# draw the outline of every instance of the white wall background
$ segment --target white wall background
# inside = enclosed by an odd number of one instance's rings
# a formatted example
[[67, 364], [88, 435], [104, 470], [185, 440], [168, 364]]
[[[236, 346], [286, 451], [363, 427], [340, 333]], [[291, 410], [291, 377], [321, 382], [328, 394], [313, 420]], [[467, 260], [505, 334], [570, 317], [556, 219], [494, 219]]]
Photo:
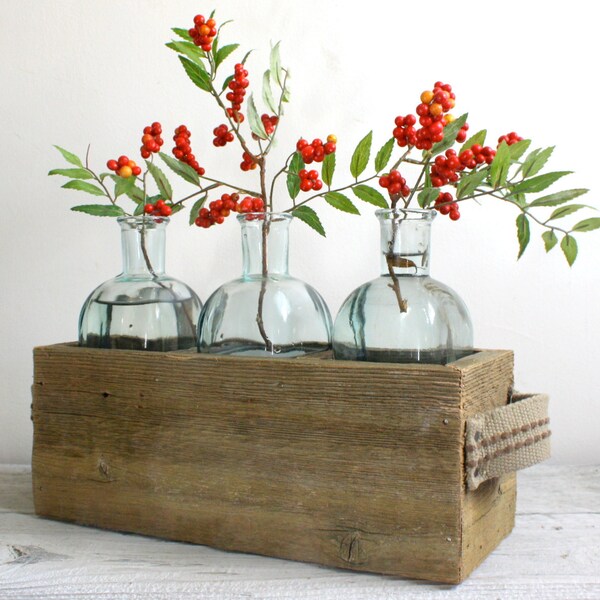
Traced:
[[[51, 144], [57, 144], [83, 155], [89, 141], [95, 166], [122, 153], [136, 156], [142, 126], [159, 119], [168, 130], [183, 122], [191, 128], [197, 156], [209, 172], [247, 184], [254, 175], [240, 172], [238, 148], [213, 149], [211, 131], [221, 120], [210, 99], [187, 80], [173, 52], [164, 47], [172, 26], [188, 27], [197, 11], [207, 14], [213, 6], [190, 1], [146, 0], [0, 0], [0, 185], [2, 204], [0, 223], [0, 462], [28, 462], [31, 448], [30, 397], [33, 346], [75, 340], [79, 308], [90, 290], [120, 270], [119, 232], [115, 222], [72, 212], [69, 207], [93, 197], [59, 188], [63, 180], [45, 174], [64, 163]], [[373, 128], [377, 147], [390, 137], [394, 116], [414, 111], [420, 92], [439, 79], [453, 84], [458, 99], [456, 114], [469, 111], [472, 131], [487, 127], [492, 139], [513, 129], [540, 146], [557, 145], [550, 167], [577, 171], [563, 187], [597, 187], [598, 92], [596, 27], [583, 1], [557, 2], [391, 2], [220, 0], [217, 19], [236, 19], [226, 30], [228, 38], [256, 51], [247, 65], [254, 83], [266, 68], [269, 42], [282, 39], [283, 62], [292, 70], [293, 96], [272, 162], [273, 171], [301, 135], [311, 139], [335, 132], [339, 138], [338, 166], [347, 163], [357, 141]], [[524, 257], [516, 263], [515, 211], [490, 199], [464, 207], [458, 224], [439, 217], [434, 228], [433, 274], [459, 291], [471, 309], [478, 347], [515, 349], [518, 389], [550, 392], [555, 463], [591, 463], [600, 460], [599, 275], [600, 235], [584, 234], [579, 237], [581, 257], [570, 270], [557, 249], [546, 257], [537, 230]], [[320, 212], [329, 236], [324, 241], [299, 222], [292, 227], [292, 273], [319, 288], [334, 314], [348, 292], [378, 274], [378, 224], [365, 204], [361, 219], [325, 208]], [[219, 284], [240, 274], [239, 226], [233, 221], [207, 231], [188, 227], [183, 213], [169, 227], [167, 271], [189, 283], [205, 299]], [[595, 190], [584, 201], [599, 206]], [[288, 206], [283, 189], [280, 208]]]

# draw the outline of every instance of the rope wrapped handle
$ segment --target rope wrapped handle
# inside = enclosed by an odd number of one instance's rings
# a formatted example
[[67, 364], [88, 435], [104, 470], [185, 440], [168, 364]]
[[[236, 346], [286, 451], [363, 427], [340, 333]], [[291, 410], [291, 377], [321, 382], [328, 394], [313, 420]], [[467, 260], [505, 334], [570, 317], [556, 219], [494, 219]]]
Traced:
[[465, 462], [468, 490], [474, 490], [486, 480], [529, 467], [550, 457], [550, 435], [548, 412], [548, 396], [544, 394], [524, 394], [514, 393], [510, 403], [494, 410], [476, 415], [467, 420], [466, 437], [466, 458]]

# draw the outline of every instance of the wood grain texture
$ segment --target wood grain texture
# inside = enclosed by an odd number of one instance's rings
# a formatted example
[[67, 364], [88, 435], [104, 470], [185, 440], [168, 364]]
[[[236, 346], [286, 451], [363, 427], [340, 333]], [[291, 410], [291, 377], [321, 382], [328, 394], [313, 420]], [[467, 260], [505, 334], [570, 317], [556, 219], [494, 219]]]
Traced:
[[464, 430], [466, 417], [474, 411], [493, 408], [506, 399], [512, 380], [512, 353], [488, 350], [448, 366], [336, 362], [324, 359], [260, 360], [181, 353], [160, 353], [83, 349], [69, 344], [36, 348], [33, 394], [34, 445], [33, 458], [34, 495], [36, 514], [107, 528], [340, 567], [451, 582], [462, 581], [513, 527], [514, 485], [504, 482], [491, 493], [467, 494], [464, 485]]
[[600, 597], [600, 467], [554, 466], [538, 465], [519, 474], [519, 495], [515, 530], [464, 583], [454, 586], [324, 568], [307, 564], [238, 553], [224, 552], [201, 546], [164, 541], [136, 535], [127, 535], [37, 518], [31, 514], [32, 501], [31, 480], [28, 469], [0, 467], [0, 600], [87, 600], [91, 598], [113, 600], [299, 600], [392, 600], [499, 600], [594, 600]]

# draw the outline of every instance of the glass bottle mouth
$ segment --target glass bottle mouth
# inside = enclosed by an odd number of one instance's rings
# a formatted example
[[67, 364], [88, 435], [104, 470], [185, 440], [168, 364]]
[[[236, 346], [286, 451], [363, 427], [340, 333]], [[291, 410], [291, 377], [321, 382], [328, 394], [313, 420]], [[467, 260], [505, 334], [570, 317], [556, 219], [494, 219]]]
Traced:
[[427, 209], [405, 208], [397, 207], [393, 209], [380, 209], [375, 212], [376, 217], [381, 220], [401, 220], [424, 221], [433, 221], [437, 214], [437, 211], [433, 209]]
[[283, 212], [270, 212], [258, 212], [242, 213], [237, 215], [237, 219], [239, 223], [253, 222], [257, 222], [259, 223], [266, 220], [270, 223], [277, 222], [289, 222], [294, 218], [291, 213]]
[[154, 228], [159, 225], [163, 225], [165, 226], [170, 222], [170, 218], [163, 216], [146, 215], [130, 216], [130, 215], [117, 217], [117, 221], [122, 229], [138, 229], [143, 226], [150, 228]]

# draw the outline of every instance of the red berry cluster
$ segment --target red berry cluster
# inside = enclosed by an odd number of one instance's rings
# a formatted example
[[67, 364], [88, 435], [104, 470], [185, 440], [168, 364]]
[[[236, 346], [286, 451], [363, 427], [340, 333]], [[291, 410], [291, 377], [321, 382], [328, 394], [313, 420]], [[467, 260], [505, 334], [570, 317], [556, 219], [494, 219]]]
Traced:
[[244, 151], [242, 157], [242, 161], [240, 165], [241, 170], [246, 171], [253, 170], [257, 168], [257, 164], [251, 155]]
[[193, 43], [197, 46], [201, 47], [205, 52], [210, 52], [214, 38], [217, 34], [216, 23], [214, 19], [210, 18], [206, 21], [204, 16], [200, 15], [196, 15], [194, 18], [194, 28], [189, 29], [188, 33], [192, 38]]
[[149, 215], [158, 216], [169, 217], [172, 213], [172, 208], [161, 199], [158, 199], [154, 204], [150, 203], [145, 204], [144, 209], [144, 213]]
[[485, 163], [491, 164], [497, 152], [488, 146], [484, 147], [478, 144], [474, 144], [470, 149], [465, 149], [458, 156], [455, 150], [449, 148], [444, 155], [438, 155], [435, 159], [430, 172], [432, 186], [438, 187], [458, 181], [459, 177], [458, 173], [466, 169], [474, 169], [477, 165]]
[[107, 168], [112, 171], [115, 171], [120, 177], [127, 178], [131, 177], [132, 175], [137, 176], [141, 174], [141, 169], [135, 162], [124, 155], [122, 155], [116, 160], [111, 160], [107, 161]]
[[247, 78], [248, 72], [241, 63], [235, 64], [234, 77], [228, 85], [230, 91], [227, 93], [226, 98], [231, 104], [231, 108], [227, 108], [227, 114], [238, 123], [243, 122], [244, 116], [239, 112], [244, 99], [249, 82]]
[[231, 132], [226, 124], [221, 124], [212, 131], [215, 136], [213, 140], [213, 145], [217, 147], [221, 147], [225, 146], [228, 142], [232, 142], [234, 139], [234, 134]]
[[327, 141], [324, 145], [321, 139], [314, 139], [313, 142], [309, 144], [307, 140], [303, 139], [299, 140], [296, 145], [297, 151], [301, 152], [303, 160], [306, 164], [310, 164], [313, 162], [322, 162], [325, 156], [336, 151], [336, 147], [337, 137], [332, 134], [327, 137]]
[[233, 212], [244, 213], [260, 212], [264, 211], [264, 204], [263, 200], [259, 198], [247, 197], [240, 201], [240, 195], [236, 193], [230, 194], [225, 193], [217, 200], [211, 202], [208, 208], [201, 208], [194, 223], [199, 227], [208, 228], [216, 224], [222, 224], [226, 218]]
[[300, 179], [300, 188], [303, 192], [307, 192], [311, 190], [318, 191], [322, 189], [323, 183], [319, 178], [319, 174], [318, 171], [314, 170], [307, 171], [305, 168], [299, 171], [298, 175]]
[[143, 131], [143, 135], [141, 139], [142, 145], [140, 149], [142, 158], [146, 159], [150, 157], [151, 153], [158, 153], [163, 143], [161, 136], [162, 130], [161, 124], [155, 121], [151, 126], [146, 126]]
[[[424, 91], [420, 97], [421, 103], [415, 108], [421, 128], [416, 128], [417, 119], [415, 115], [398, 116], [395, 120], [396, 127], [392, 133], [400, 147], [413, 146], [421, 150], [430, 150], [435, 143], [442, 141], [444, 135], [443, 131], [445, 126], [454, 120], [453, 116], [447, 113], [455, 106], [455, 96], [450, 85], [438, 81], [434, 84], [433, 89]], [[465, 124], [460, 130], [456, 138], [459, 143], [464, 142], [469, 125]]]
[[205, 169], [199, 166], [199, 164], [192, 152], [190, 141], [191, 133], [184, 124], [175, 129], [173, 139], [176, 144], [172, 151], [174, 156], [179, 160], [189, 165], [201, 176], [205, 174]]
[[439, 211], [442, 215], [449, 215], [450, 219], [454, 221], [458, 220], [460, 217], [460, 213], [458, 203], [454, 200], [452, 195], [448, 192], [440, 192], [435, 202], [435, 209]]
[[504, 140], [509, 146], [516, 143], [520, 141], [522, 141], [523, 138], [518, 135], [518, 134], [514, 132], [510, 132], [509, 134], [503, 135], [498, 138], [498, 147]]
[[406, 183], [406, 179], [402, 176], [398, 170], [392, 170], [389, 174], [381, 176], [378, 182], [380, 186], [387, 189], [391, 199], [395, 196], [401, 195], [405, 197], [409, 196], [410, 190]]
[[278, 125], [279, 119], [276, 115], [270, 116], [266, 114], [261, 115], [261, 120], [265, 131], [269, 136], [273, 134], [276, 126]]

